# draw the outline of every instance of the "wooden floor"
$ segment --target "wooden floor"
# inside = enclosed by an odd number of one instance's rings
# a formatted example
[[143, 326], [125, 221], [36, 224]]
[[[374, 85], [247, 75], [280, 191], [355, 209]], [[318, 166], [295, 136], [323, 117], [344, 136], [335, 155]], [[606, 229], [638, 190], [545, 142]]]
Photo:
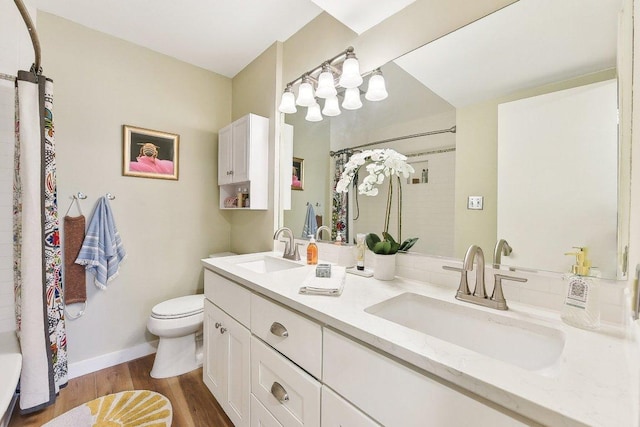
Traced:
[[55, 404], [37, 413], [22, 416], [16, 407], [8, 427], [40, 426], [57, 416], [81, 404], [110, 393], [138, 389], [152, 390], [162, 394], [170, 400], [173, 408], [173, 427], [233, 427], [233, 425], [204, 384], [202, 378], [202, 368], [180, 376], [163, 379], [153, 379], [149, 375], [153, 362], [153, 354], [142, 358], [108, 368], [70, 380], [67, 386], [61, 390]]

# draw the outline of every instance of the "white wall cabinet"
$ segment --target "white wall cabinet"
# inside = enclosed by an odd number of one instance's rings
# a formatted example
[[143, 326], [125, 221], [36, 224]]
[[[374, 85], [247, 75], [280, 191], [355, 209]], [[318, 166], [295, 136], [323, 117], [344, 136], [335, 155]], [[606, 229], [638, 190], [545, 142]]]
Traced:
[[[218, 137], [218, 183], [220, 190], [220, 209], [267, 209], [268, 193], [269, 137], [269, 119], [253, 114], [248, 114], [219, 130]], [[250, 207], [229, 207], [224, 203], [227, 198], [236, 196], [238, 189], [246, 189], [249, 195]]]

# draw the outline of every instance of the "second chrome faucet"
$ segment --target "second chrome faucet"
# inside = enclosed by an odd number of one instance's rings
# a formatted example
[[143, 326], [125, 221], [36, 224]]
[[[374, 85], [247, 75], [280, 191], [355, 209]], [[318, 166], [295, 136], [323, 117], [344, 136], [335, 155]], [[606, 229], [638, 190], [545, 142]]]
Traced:
[[[507, 310], [508, 308], [502, 289], [502, 280], [508, 280], [522, 282], [526, 282], [528, 279], [498, 274], [494, 275], [495, 282], [493, 291], [491, 297], [487, 297], [485, 282], [485, 263], [484, 254], [481, 248], [476, 245], [472, 245], [468, 249], [465, 255], [462, 268], [443, 266], [445, 270], [457, 271], [461, 273], [460, 283], [455, 297], [460, 300], [500, 310]], [[473, 293], [469, 290], [467, 275], [468, 271], [473, 271], [474, 264], [477, 266]]]

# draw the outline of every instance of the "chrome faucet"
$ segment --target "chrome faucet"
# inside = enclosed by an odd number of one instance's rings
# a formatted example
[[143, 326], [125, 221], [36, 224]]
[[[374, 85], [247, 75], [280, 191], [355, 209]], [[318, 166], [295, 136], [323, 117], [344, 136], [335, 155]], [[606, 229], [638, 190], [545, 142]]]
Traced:
[[301, 259], [298, 249], [299, 244], [295, 244], [293, 233], [290, 228], [284, 227], [280, 227], [274, 234], [273, 240], [278, 240], [280, 235], [285, 234], [289, 241], [281, 240], [280, 241], [285, 243], [285, 248], [283, 254], [283, 258], [289, 259], [297, 261]]
[[500, 268], [501, 260], [501, 255], [509, 256], [512, 252], [512, 248], [505, 239], [500, 239], [496, 244], [494, 250], [493, 266], [496, 270]]
[[321, 233], [324, 230], [328, 232], [330, 237], [329, 240], [331, 240], [331, 230], [328, 226], [324, 225], [322, 226], [321, 226], [316, 230], [315, 237], [316, 241], [320, 241]]
[[[482, 249], [476, 245], [472, 245], [468, 249], [465, 255], [462, 268], [443, 266], [443, 269], [448, 270], [457, 271], [461, 273], [461, 280], [455, 298], [459, 300], [500, 310], [507, 310], [508, 308], [503, 292], [502, 285], [502, 280], [509, 280], [521, 282], [526, 282], [528, 279], [498, 274], [494, 274], [495, 283], [491, 297], [487, 298], [484, 276], [485, 273], [484, 256]], [[475, 286], [473, 293], [470, 292], [467, 279], [467, 273], [473, 270], [474, 260], [477, 266]]]

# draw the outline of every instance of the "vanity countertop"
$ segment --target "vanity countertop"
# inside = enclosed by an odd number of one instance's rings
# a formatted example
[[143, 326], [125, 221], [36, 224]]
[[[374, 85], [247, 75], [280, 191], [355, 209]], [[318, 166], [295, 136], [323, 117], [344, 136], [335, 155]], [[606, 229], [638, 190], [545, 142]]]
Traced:
[[[243, 259], [253, 259], [256, 253], [223, 258], [202, 259], [203, 266], [258, 293], [300, 312], [321, 323], [344, 333], [380, 350], [496, 403], [545, 425], [572, 426], [576, 425], [628, 427], [638, 426], [640, 419], [640, 361], [638, 344], [626, 336], [623, 329], [612, 325], [605, 325], [598, 331], [587, 331], [565, 325], [557, 313], [514, 302], [509, 302], [509, 310], [497, 313], [506, 320], [510, 319], [523, 320], [559, 330], [564, 334], [565, 344], [560, 358], [553, 366], [542, 371], [530, 371], [483, 355], [370, 314], [364, 311], [368, 307], [407, 292], [423, 295], [454, 304], [461, 304], [496, 314], [494, 310], [457, 301], [451, 288], [400, 278], [388, 282], [347, 274], [344, 290], [340, 297], [305, 295], [297, 293], [303, 280], [316, 266], [309, 266], [261, 274], [236, 266]], [[281, 256], [274, 252], [268, 252], [264, 255]]]

